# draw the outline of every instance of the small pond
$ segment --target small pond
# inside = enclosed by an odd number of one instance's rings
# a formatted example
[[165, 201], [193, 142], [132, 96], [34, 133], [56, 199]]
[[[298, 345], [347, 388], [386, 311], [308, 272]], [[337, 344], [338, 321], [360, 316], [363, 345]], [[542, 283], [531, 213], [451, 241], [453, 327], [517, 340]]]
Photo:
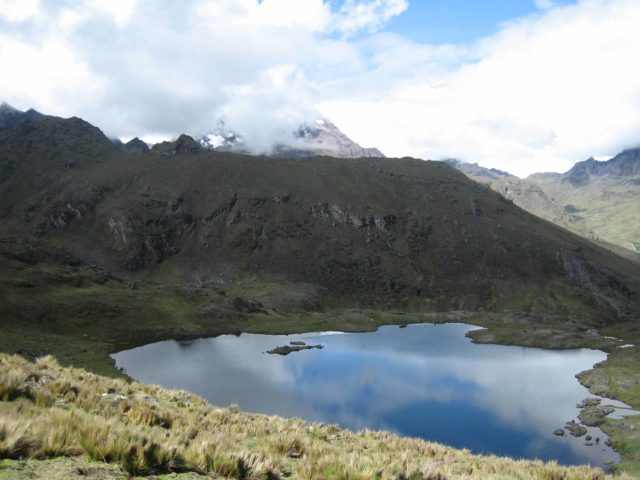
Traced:
[[[521, 347], [474, 344], [464, 335], [475, 326], [461, 324], [419, 324], [406, 327], [388, 326], [371, 333], [345, 333], [331, 332], [281, 336], [246, 334], [239, 336], [227, 335], [184, 342], [164, 341], [113, 354], [117, 366], [124, 368], [128, 375], [143, 382], [192, 391], [221, 406], [237, 403], [242, 410], [337, 424], [350, 429], [382, 429], [438, 442], [479, 453], [557, 461], [563, 464], [589, 464], [599, 466], [619, 459], [617, 454], [603, 444], [606, 436], [597, 428], [589, 428], [588, 435], [600, 439], [599, 444], [587, 447], [585, 437], [555, 436], [552, 432], [577, 416], [576, 403], [592, 395], [575, 380], [575, 374], [605, 359], [605, 352], [585, 349], [554, 351]], [[293, 341], [324, 345], [323, 349], [304, 350], [284, 356], [264, 353], [278, 346], [288, 345]]]

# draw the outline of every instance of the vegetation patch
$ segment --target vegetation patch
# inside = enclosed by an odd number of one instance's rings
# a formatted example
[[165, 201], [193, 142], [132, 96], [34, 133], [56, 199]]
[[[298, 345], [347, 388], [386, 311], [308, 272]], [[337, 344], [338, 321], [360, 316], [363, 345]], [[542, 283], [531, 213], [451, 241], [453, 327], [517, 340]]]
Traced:
[[[280, 355], [285, 356], [291, 353], [305, 350], [318, 349], [322, 349], [325, 347], [322, 345], [305, 345], [304, 342], [291, 342], [291, 344], [277, 347], [273, 349], [267, 351], [266, 353], [271, 354], [276, 354]], [[304, 343], [301, 345], [298, 343]]]

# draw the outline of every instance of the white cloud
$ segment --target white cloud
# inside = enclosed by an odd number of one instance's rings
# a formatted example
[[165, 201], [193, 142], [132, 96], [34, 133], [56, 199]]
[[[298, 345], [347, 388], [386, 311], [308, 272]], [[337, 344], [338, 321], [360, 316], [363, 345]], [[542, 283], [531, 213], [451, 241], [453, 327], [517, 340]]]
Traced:
[[540, 9], [547, 9], [551, 8], [555, 5], [554, 4], [553, 0], [535, 0], [535, 2], [536, 6]]
[[382, 25], [393, 17], [403, 13], [409, 6], [407, 0], [372, 0], [366, 1], [346, 0], [343, 5], [334, 17], [333, 21], [336, 29], [346, 34], [352, 34], [363, 29], [367, 29], [373, 32], [380, 28]]
[[104, 13], [111, 17], [117, 26], [121, 28], [127, 24], [131, 18], [137, 4], [137, 0], [86, 0], [86, 5], [90, 8], [100, 13]]
[[640, 143], [640, 72], [634, 59], [640, 58], [640, 3], [634, 0], [584, 0], [573, 6], [552, 8], [542, 14], [512, 22], [495, 35], [473, 46], [477, 59], [436, 75], [413, 75], [409, 67], [406, 81], [398, 83], [383, 97], [356, 100], [349, 98], [323, 102], [322, 111], [363, 144], [375, 144], [387, 154], [437, 158], [455, 156], [522, 175], [544, 170], [565, 171], [574, 162], [592, 155], [612, 154], [625, 147]]
[[34, 17], [38, 14], [40, 8], [40, 4], [39, 0], [0, 0], [0, 16], [11, 22], [22, 22]]
[[196, 7], [196, 11], [206, 19], [217, 24], [224, 20], [227, 25], [231, 24], [241, 28], [251, 26], [290, 27], [299, 27], [314, 31], [320, 31], [325, 29], [331, 20], [331, 11], [328, 5], [321, 0], [263, 0], [259, 2], [255, 0], [214, 0], [200, 3]]
[[21, 105], [36, 105], [44, 111], [61, 111], [68, 116], [77, 113], [70, 109], [61, 108], [59, 102], [60, 98], [73, 97], [76, 104], [82, 103], [85, 108], [90, 107], [94, 99], [99, 97], [105, 87], [105, 82], [91, 73], [70, 47], [63, 42], [51, 41], [37, 46], [12, 40], [0, 34], [0, 64], [4, 67], [0, 77], [0, 92], [11, 92], [5, 98], [10, 101], [17, 99]]
[[185, 0], [181, 2], [154, 2], [89, 0], [42, 3], [39, 10], [20, 13], [17, 8], [27, 4], [13, 2], [15, 12], [0, 21], [0, 55], [3, 72], [0, 82], [0, 98], [20, 108], [33, 107], [54, 115], [79, 115], [104, 129], [107, 134], [124, 137], [166, 138], [185, 132], [194, 135], [206, 133], [223, 117], [230, 128], [241, 131], [255, 151], [264, 151], [277, 139], [286, 136], [307, 116], [318, 116], [314, 106], [321, 94], [315, 86], [338, 72], [356, 72], [362, 65], [362, 57], [356, 46], [334, 37], [338, 18], [351, 33], [359, 28], [345, 19], [363, 3], [368, 17], [362, 28], [375, 29], [399, 11], [398, 2], [351, 2], [339, 11], [330, 0]]
[[0, 98], [20, 108], [34, 107], [53, 115], [80, 115], [115, 136], [171, 137], [180, 133], [201, 134], [211, 130], [222, 116], [260, 152], [277, 140], [287, 136], [300, 120], [328, 116], [359, 144], [378, 147], [388, 155], [436, 158], [455, 156], [522, 175], [539, 170], [564, 170], [585, 157], [609, 155], [640, 142], [640, 70], [635, 66], [640, 55], [640, 3], [636, 0], [581, 0], [572, 6], [558, 6], [542, 0], [533, 15], [507, 23], [494, 35], [469, 45], [428, 45], [415, 43], [397, 33], [379, 32], [387, 20], [407, 10], [408, 0], [348, 0], [339, 7], [331, 0], [185, 0], [181, 2], [78, 0], [50, 2], [0, 0]]

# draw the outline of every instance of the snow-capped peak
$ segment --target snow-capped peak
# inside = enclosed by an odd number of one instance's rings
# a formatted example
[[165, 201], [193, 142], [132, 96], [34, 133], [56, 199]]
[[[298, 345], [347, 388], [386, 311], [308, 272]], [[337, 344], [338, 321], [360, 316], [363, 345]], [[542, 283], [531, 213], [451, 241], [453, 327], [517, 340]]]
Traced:
[[201, 137], [198, 141], [203, 148], [211, 150], [233, 150], [243, 143], [243, 138], [239, 135], [226, 129], [225, 123], [223, 121], [219, 121], [214, 131]]
[[[385, 156], [377, 148], [363, 148], [348, 137], [328, 119], [317, 119], [308, 122], [304, 122], [292, 132], [289, 140], [282, 141], [272, 147], [270, 156], [303, 157], [319, 155], [324, 155], [342, 158], [381, 157]], [[245, 143], [243, 136], [226, 129], [224, 122], [220, 121], [213, 132], [202, 136], [199, 141], [200, 145], [206, 149], [222, 151], [232, 151], [242, 153], [251, 153], [251, 147], [250, 136]]]

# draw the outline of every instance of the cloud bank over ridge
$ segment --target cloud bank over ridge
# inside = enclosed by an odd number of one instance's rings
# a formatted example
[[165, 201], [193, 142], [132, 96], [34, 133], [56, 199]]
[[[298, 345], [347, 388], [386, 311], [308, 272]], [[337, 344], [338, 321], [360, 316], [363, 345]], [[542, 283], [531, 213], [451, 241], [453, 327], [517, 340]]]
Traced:
[[581, 0], [570, 6], [538, 1], [538, 12], [502, 25], [494, 35], [468, 45], [430, 45], [416, 43], [399, 34], [384, 31], [386, 22], [410, 8], [408, 0], [346, 0], [342, 2], [315, 0], [188, 0], [182, 2], [79, 0], [0, 0], [0, 99], [22, 109], [32, 107], [57, 116], [79, 115], [102, 128], [107, 134], [126, 138], [138, 135], [151, 140], [172, 137], [182, 132], [197, 135], [211, 131], [222, 118], [230, 129], [241, 132], [257, 154], [286, 139], [302, 121], [328, 116], [359, 144], [378, 147], [388, 155], [428, 158], [456, 157], [524, 175], [541, 170], [566, 170], [574, 162], [592, 155], [604, 156], [640, 143], [640, 70], [634, 66], [640, 55], [640, 4], [635, 0]]

